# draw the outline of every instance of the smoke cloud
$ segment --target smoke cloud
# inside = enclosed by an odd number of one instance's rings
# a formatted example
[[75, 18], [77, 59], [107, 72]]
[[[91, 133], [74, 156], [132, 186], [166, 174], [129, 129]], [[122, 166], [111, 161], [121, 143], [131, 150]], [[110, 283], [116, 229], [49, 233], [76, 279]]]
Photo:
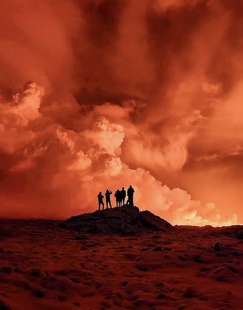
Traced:
[[109, 188], [114, 191], [117, 187], [134, 185], [136, 192], [136, 204], [143, 209], [148, 209], [176, 224], [209, 225], [227, 225], [242, 223], [243, 215], [241, 208], [242, 194], [243, 121], [241, 116], [243, 111], [241, 100], [243, 93], [242, 46], [243, 4], [225, 0], [169, 0], [165, 1], [105, 0], [66, 1], [62, 0], [31, 1], [10, 0], [0, 4], [0, 65], [1, 69], [0, 90], [0, 217], [64, 218], [71, 215], [96, 209], [96, 194]]

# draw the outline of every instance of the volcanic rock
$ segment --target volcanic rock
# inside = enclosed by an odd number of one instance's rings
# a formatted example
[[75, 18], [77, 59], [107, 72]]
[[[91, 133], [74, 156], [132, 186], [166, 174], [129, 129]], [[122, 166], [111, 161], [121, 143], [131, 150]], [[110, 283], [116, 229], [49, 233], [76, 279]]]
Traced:
[[141, 211], [136, 207], [128, 207], [124, 206], [124, 207], [109, 209], [104, 210], [72, 217], [63, 223], [63, 227], [77, 230], [83, 233], [102, 233], [106, 234], [119, 233], [123, 234], [138, 233], [148, 231], [171, 231], [175, 228], [171, 224], [150, 212], [148, 211]]

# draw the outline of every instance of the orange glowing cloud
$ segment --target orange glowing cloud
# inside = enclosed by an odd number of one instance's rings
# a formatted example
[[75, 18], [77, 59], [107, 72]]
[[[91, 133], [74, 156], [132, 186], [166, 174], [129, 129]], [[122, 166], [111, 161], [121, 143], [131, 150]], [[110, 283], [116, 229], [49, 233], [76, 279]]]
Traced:
[[2, 73], [0, 80], [0, 200], [1, 207], [0, 216], [17, 217], [63, 218], [73, 214], [95, 209], [97, 192], [133, 184], [136, 191], [136, 204], [143, 209], [149, 209], [176, 224], [210, 225], [229, 225], [243, 222], [241, 203], [243, 197], [240, 189], [243, 179], [241, 171], [243, 151], [242, 128], [242, 53], [243, 41], [241, 36], [243, 4], [228, 1], [208, 0], [126, 1], [86, 0], [79, 3], [75, 1], [48, 1], [34, 3], [30, 0], [22, 4], [16, 0], [9, 0], [8, 5], [0, 3], [0, 22], [2, 35], [0, 41], [0, 62]]

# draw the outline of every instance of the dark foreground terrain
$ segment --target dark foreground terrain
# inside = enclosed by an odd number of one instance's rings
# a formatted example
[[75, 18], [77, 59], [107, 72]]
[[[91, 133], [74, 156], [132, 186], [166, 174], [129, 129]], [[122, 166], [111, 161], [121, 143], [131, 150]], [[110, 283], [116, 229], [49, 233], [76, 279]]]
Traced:
[[11, 221], [1, 220], [0, 225], [0, 309], [91, 309], [196, 309], [243, 309], [243, 236], [241, 227], [232, 227], [223, 229], [184, 227], [177, 227], [172, 231], [165, 231], [149, 232], [133, 235], [111, 235], [79, 234], [75, 231], [61, 228], [59, 222], [43, 221]]

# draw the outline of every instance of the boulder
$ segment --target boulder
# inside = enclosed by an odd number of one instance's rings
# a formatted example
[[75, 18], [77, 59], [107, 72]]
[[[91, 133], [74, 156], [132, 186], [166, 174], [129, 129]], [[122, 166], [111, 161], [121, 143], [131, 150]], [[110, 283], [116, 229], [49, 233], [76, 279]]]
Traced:
[[136, 207], [129, 207], [125, 206], [123, 207], [108, 209], [104, 210], [72, 217], [66, 221], [61, 225], [66, 228], [73, 229], [79, 231], [83, 233], [97, 233], [110, 234], [114, 233], [121, 234], [130, 234], [148, 231], [162, 231], [166, 232], [174, 229], [172, 225], [159, 217], [148, 211], [141, 211]]

